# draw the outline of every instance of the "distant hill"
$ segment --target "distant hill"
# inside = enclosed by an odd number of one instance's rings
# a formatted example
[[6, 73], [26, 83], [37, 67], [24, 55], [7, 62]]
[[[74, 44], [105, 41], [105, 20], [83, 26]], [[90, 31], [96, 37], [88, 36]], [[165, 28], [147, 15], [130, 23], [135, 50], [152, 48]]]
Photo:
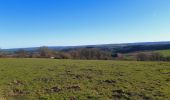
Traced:
[[[49, 46], [50, 49], [63, 51], [67, 51], [80, 48], [98, 48], [106, 51], [110, 51], [124, 53], [137, 51], [152, 50], [165, 50], [170, 49], [170, 41], [165, 41], [163, 42], [145, 42], [133, 43], [129, 43], [113, 44], [108, 44], [94, 45], [90, 45], [74, 46]], [[38, 49], [40, 47], [32, 47], [28, 48], [19, 48], [7, 49], [3, 49], [1, 50], [13, 52], [21, 49], [29, 51], [34, 51]]]

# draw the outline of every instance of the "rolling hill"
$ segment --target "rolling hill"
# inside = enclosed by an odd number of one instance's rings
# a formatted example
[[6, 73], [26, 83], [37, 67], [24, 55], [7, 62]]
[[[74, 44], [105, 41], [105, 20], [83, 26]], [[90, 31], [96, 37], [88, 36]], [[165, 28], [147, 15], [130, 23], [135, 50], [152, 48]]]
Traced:
[[[170, 41], [165, 41], [163, 42], [145, 42], [133, 43], [129, 43], [113, 44], [109, 44], [93, 45], [89, 45], [73, 46], [46, 46], [49, 48], [53, 50], [65, 51], [74, 50], [72, 49], [87, 48], [96, 48], [101, 49], [106, 51], [110, 51], [124, 53], [134, 52], [138, 51], [153, 50], [165, 50], [170, 49]], [[7, 51], [11, 52], [16, 51], [22, 49], [28, 51], [34, 51], [38, 49], [40, 47], [31, 47], [29, 48], [16, 48], [6, 49], [2, 49], [3, 51]]]

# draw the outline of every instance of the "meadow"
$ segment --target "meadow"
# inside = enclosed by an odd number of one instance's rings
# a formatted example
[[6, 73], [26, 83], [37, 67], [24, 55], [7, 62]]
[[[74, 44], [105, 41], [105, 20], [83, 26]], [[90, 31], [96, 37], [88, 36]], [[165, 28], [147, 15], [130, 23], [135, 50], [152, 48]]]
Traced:
[[166, 50], [156, 50], [153, 52], [157, 52], [161, 54], [166, 57], [170, 57], [170, 49]]
[[67, 60], [45, 59], [4, 59], [0, 59], [0, 98], [3, 98], [3, 100], [170, 100], [170, 62], [148, 62], [126, 61], [99, 60]]

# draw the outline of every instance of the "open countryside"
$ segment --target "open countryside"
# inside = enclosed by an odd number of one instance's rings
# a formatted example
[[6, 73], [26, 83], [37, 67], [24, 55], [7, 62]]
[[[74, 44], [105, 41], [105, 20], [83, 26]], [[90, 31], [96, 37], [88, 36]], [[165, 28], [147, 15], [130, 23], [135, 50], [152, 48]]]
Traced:
[[0, 0], [0, 100], [170, 100], [170, 0]]
[[11, 100], [63, 100], [97, 100], [143, 100], [155, 100], [170, 99], [170, 91], [169, 93], [170, 85], [170, 62], [142, 62], [130, 61], [92, 60], [66, 60], [44, 59], [0, 59], [0, 80], [1, 78], [0, 85], [1, 97]]

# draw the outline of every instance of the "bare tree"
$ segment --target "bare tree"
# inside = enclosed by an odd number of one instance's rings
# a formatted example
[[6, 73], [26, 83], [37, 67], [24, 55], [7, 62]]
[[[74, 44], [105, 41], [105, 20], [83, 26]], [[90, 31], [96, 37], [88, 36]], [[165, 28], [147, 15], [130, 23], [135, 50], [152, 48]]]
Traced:
[[40, 55], [40, 57], [46, 58], [50, 58], [50, 57], [54, 56], [54, 51], [48, 48], [49, 47], [42, 46], [44, 47], [40, 47], [38, 51], [39, 51]]
[[24, 58], [29, 57], [29, 53], [25, 50], [21, 49], [16, 52], [16, 56], [19, 57]]

